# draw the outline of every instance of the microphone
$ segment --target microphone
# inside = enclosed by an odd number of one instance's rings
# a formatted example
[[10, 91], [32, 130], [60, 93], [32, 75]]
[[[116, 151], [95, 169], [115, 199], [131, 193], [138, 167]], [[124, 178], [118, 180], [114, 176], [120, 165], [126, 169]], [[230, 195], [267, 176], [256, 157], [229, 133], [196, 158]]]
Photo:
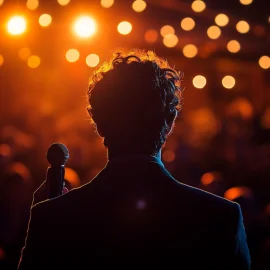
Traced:
[[49, 199], [51, 199], [59, 196], [62, 195], [63, 186], [64, 184], [65, 164], [67, 161], [69, 157], [69, 152], [67, 148], [64, 144], [58, 143], [53, 143], [49, 148], [46, 155], [47, 159], [51, 166], [49, 168], [48, 166], [46, 181], [46, 192]]

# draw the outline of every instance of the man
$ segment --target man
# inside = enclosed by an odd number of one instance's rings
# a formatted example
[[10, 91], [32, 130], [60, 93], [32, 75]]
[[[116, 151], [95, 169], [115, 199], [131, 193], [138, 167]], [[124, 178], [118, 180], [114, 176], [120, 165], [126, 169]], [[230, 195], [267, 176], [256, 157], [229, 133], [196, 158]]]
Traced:
[[139, 50], [125, 54], [117, 54], [94, 73], [90, 81], [88, 96], [90, 105], [88, 110], [100, 136], [104, 137], [104, 144], [108, 149], [108, 164], [91, 182], [60, 197], [37, 204], [32, 208], [31, 217], [26, 244], [19, 267], [20, 270], [46, 268], [51, 269], [68, 266], [90, 268], [105, 263], [111, 267], [128, 268], [133, 264], [140, 263], [144, 266], [159, 267], [165, 263], [167, 268], [190, 269], [250, 269], [250, 261], [241, 211], [239, 205], [198, 189], [183, 184], [175, 180], [165, 168], [161, 160], [161, 149], [172, 129], [181, 104], [180, 74], [169, 66], [166, 61], [158, 57], [152, 51], [144, 52]]

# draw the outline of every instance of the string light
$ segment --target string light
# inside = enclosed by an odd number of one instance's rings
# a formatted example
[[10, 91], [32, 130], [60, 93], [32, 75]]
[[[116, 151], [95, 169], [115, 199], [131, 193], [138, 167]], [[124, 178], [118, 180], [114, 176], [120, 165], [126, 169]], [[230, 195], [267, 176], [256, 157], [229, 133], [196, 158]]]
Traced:
[[208, 37], [212, 39], [216, 39], [220, 37], [221, 33], [221, 31], [219, 27], [214, 25], [215, 26], [210, 26], [207, 31], [207, 33]]
[[40, 65], [40, 61], [41, 62], [39, 57], [35, 55], [33, 55], [29, 57], [28, 60], [28, 66], [31, 68], [36, 68]]
[[83, 38], [87, 38], [93, 35], [96, 31], [96, 24], [94, 20], [91, 17], [87, 16], [80, 16], [76, 21], [74, 25], [74, 29], [77, 35], [78, 35]]
[[228, 42], [227, 47], [228, 51], [232, 53], [237, 53], [241, 48], [241, 47], [240, 43], [236, 40], [232, 40]]
[[236, 24], [236, 28], [238, 32], [243, 34], [248, 32], [250, 29], [250, 28], [249, 24], [245, 21], [240, 21]]
[[184, 18], [181, 22], [181, 24], [180, 24], [182, 29], [186, 31], [188, 31], [192, 30], [195, 26], [195, 22], [192, 18], [188, 17]]
[[217, 25], [222, 27], [227, 25], [229, 23], [229, 19], [228, 16], [222, 13], [220, 14], [219, 14], [215, 17], [215, 21]]
[[198, 50], [196, 46], [192, 44], [190, 44], [186, 45], [183, 49], [183, 53], [185, 57], [186, 56], [188, 58], [192, 58], [196, 56], [198, 52]]
[[240, 3], [244, 5], [248, 5], [252, 3], [254, 1], [252, 0], [240, 0]]
[[233, 77], [229, 75], [225, 76], [222, 80], [222, 84], [225, 88], [230, 89], [232, 89], [235, 85], [235, 81], [234, 77]]
[[133, 10], [137, 12], [141, 12], [145, 10], [147, 5], [145, 1], [141, 0], [137, 0], [133, 2], [132, 6]]
[[27, 8], [31, 10], [35, 10], [39, 5], [39, 1], [37, 0], [28, 0], [26, 4]]
[[99, 63], [100, 60], [98, 55], [96, 54], [89, 54], [86, 58], [86, 64], [90, 67], [96, 67]]
[[259, 62], [260, 67], [264, 69], [266, 69], [270, 68], [270, 57], [269, 57], [265, 55], [265, 56], [260, 57]]
[[171, 150], [165, 150], [162, 155], [163, 160], [168, 163], [173, 161], [175, 158], [175, 153]]
[[39, 18], [39, 23], [42, 27], [46, 27], [50, 25], [52, 21], [52, 19], [51, 15], [47, 14], [42, 14]]
[[67, 61], [72, 62], [72, 63], [77, 61], [79, 59], [80, 55], [79, 51], [75, 49], [71, 49], [67, 51], [66, 56]]
[[2, 66], [4, 62], [4, 59], [2, 55], [0, 55], [0, 66]]
[[165, 37], [166, 35], [175, 34], [175, 31], [173, 27], [169, 25], [166, 25], [162, 27], [160, 31], [161, 36]]
[[68, 3], [69, 5], [70, 0], [58, 0], [58, 3], [63, 6], [67, 5]]
[[0, 7], [4, 2], [4, 0], [0, 0]]
[[123, 21], [119, 23], [117, 29], [120, 34], [124, 35], [128, 35], [132, 30], [132, 24], [130, 22], [126, 21]]
[[177, 36], [173, 34], [168, 34], [170, 35], [166, 35], [163, 39], [163, 42], [165, 46], [171, 48], [176, 46], [178, 42], [178, 38]]
[[31, 54], [31, 50], [30, 49], [26, 47], [27, 48], [21, 48], [18, 53], [20, 59], [24, 60], [25, 61], [29, 59], [27, 58], [29, 58]]
[[206, 5], [202, 0], [196, 0], [192, 3], [191, 8], [194, 10], [192, 11], [198, 12], [202, 12], [204, 9], [205, 11]]
[[26, 22], [24, 18], [25, 17], [19, 16], [13, 16], [9, 21], [7, 25], [7, 29], [10, 34], [14, 35], [18, 35], [24, 33], [26, 29]]
[[194, 87], [197, 87], [195, 88], [201, 89], [205, 87], [206, 83], [207, 82], [205, 77], [201, 75], [198, 75], [194, 77], [193, 79], [193, 83]]
[[114, 4], [114, 0], [101, 0], [100, 2], [101, 6], [105, 8], [109, 8]]

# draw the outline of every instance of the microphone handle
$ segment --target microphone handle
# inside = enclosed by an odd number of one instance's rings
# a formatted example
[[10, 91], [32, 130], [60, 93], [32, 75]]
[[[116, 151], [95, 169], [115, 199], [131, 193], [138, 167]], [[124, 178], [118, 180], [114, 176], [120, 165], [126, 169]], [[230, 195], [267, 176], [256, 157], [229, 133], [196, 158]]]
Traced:
[[57, 197], [61, 195], [62, 195], [63, 186], [64, 182], [64, 176], [65, 172], [64, 165], [60, 166], [52, 166], [48, 168], [47, 173], [46, 185], [47, 191], [47, 195], [48, 199], [56, 198]]

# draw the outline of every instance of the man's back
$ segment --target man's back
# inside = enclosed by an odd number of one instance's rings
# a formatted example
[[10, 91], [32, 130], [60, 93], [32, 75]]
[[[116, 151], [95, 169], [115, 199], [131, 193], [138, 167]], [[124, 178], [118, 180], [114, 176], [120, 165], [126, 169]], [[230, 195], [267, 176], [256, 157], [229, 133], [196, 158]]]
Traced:
[[119, 266], [124, 263], [148, 261], [153, 266], [158, 266], [163, 262], [187, 269], [195, 269], [195, 266], [207, 269], [249, 269], [249, 256], [240, 209], [238, 205], [213, 195], [177, 182], [172, 177], [162, 165], [154, 160], [139, 159], [110, 161], [104, 170], [90, 183], [59, 198], [39, 204], [32, 209], [32, 215], [27, 243], [20, 269], [38, 269], [42, 265], [50, 266], [61, 265], [61, 267], [75, 265], [93, 266], [97, 263], [103, 263], [103, 259], [107, 259], [107, 263], [114, 266]]

